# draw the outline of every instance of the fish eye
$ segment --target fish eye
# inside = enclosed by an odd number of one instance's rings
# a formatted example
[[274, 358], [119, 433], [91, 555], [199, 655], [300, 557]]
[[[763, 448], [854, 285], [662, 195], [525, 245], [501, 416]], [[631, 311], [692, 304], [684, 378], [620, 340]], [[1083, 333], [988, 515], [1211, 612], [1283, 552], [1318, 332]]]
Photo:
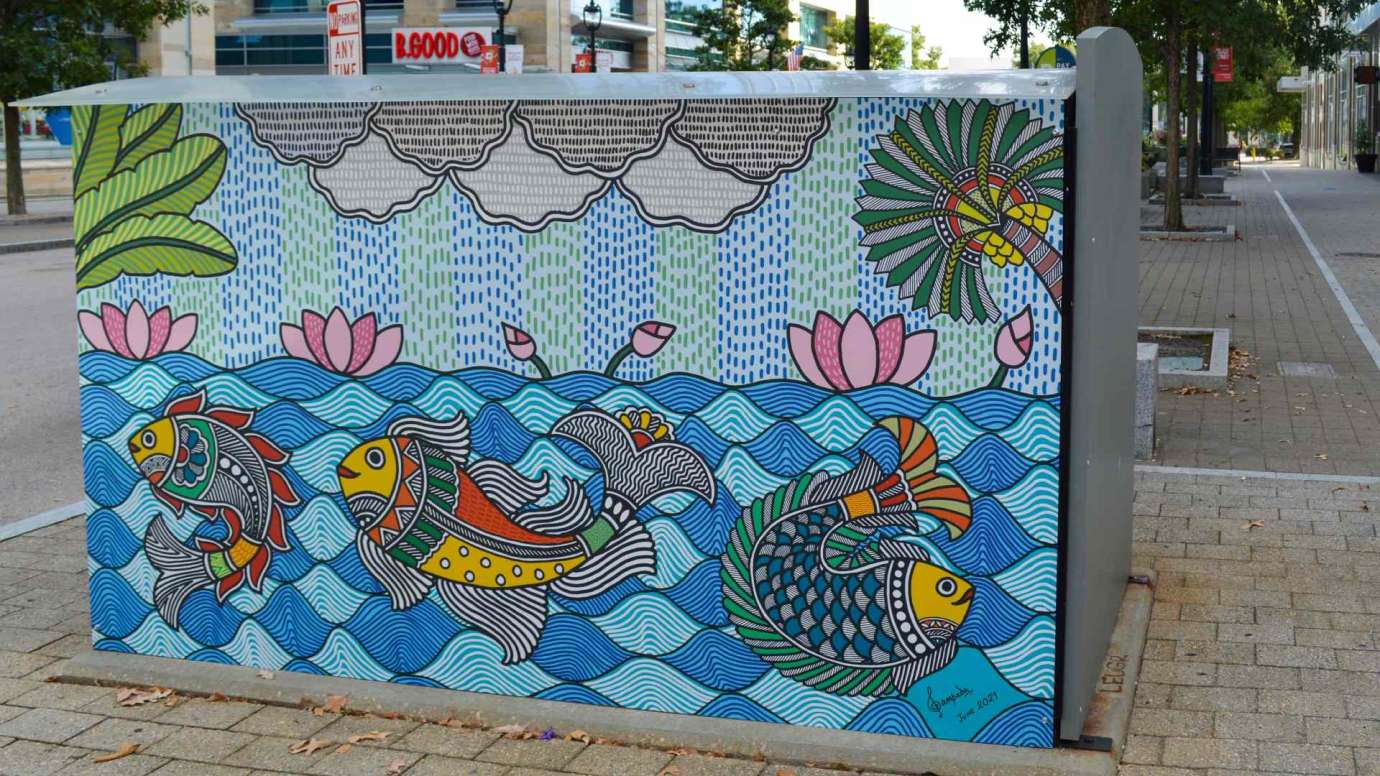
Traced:
[[936, 589], [937, 593], [945, 598], [951, 596], [956, 592], [957, 588], [955, 580], [950, 577], [944, 577], [937, 582]]
[[156, 435], [150, 430], [145, 430], [141, 436], [141, 443], [144, 448], [153, 448], [156, 443]]
[[378, 448], [371, 448], [365, 454], [365, 463], [374, 469], [382, 469], [385, 464], [385, 457], [383, 451]]

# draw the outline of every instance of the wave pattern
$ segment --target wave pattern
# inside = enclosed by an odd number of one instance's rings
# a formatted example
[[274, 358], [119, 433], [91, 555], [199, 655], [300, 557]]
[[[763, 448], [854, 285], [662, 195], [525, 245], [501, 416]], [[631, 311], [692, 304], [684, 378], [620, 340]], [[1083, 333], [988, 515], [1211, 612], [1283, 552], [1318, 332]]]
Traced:
[[[136, 364], [99, 351], [80, 357], [86, 491], [92, 507], [88, 530], [93, 621], [98, 649], [585, 703], [926, 737], [938, 730], [922, 705], [903, 697], [845, 698], [821, 693], [782, 677], [737, 639], [723, 607], [718, 558], [743, 504], [805, 471], [845, 472], [866, 454], [888, 467], [896, 463], [895, 445], [875, 429], [876, 418], [899, 413], [921, 418], [936, 435], [946, 471], [968, 487], [974, 498], [972, 529], [954, 540], [933, 520], [912, 540], [973, 581], [977, 593], [959, 638], [984, 654], [994, 673], [978, 680], [1001, 684], [1013, 702], [961, 734], [974, 740], [1031, 746], [1050, 746], [1058, 521], [1058, 400], [989, 389], [938, 401], [898, 386], [881, 386], [841, 395], [783, 380], [732, 388], [682, 373], [635, 385], [584, 372], [538, 382], [491, 368], [445, 374], [401, 363], [362, 380], [349, 380], [302, 361], [279, 358], [225, 371], [183, 352]], [[408, 611], [395, 611], [355, 554], [353, 524], [338, 493], [333, 468], [346, 451], [403, 415], [470, 416], [476, 456], [505, 460], [526, 475], [550, 474], [553, 500], [564, 496], [561, 475], [573, 478], [597, 501], [603, 489], [596, 462], [578, 445], [545, 436], [559, 416], [588, 405], [614, 411], [632, 405], [654, 408], [675, 424], [677, 438], [703, 455], [721, 487], [713, 505], [681, 495], [666, 497], [638, 513], [658, 545], [658, 570], [585, 600], [551, 596], [548, 624], [530, 661], [505, 666], [497, 644], [456, 620], [434, 594]], [[129, 434], [174, 398], [203, 387], [214, 401], [256, 409], [252, 427], [291, 453], [285, 474], [303, 502], [288, 511], [291, 551], [274, 555], [262, 592], [239, 590], [220, 606], [208, 589], [191, 594], [181, 612], [181, 628], [173, 631], [150, 604], [156, 573], [142, 551], [142, 536], [156, 515], [168, 513], [135, 471], [124, 444]], [[178, 539], [218, 535], [222, 527], [184, 519], [167, 521]]]

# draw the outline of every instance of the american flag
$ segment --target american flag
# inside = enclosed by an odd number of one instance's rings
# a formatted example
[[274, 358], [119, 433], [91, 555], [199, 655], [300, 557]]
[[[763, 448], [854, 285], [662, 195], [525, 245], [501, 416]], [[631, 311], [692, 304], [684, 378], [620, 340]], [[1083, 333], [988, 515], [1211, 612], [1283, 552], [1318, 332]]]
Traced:
[[801, 66], [801, 61], [803, 57], [803, 44], [799, 44], [789, 51], [787, 57], [787, 69], [790, 71], [799, 71]]

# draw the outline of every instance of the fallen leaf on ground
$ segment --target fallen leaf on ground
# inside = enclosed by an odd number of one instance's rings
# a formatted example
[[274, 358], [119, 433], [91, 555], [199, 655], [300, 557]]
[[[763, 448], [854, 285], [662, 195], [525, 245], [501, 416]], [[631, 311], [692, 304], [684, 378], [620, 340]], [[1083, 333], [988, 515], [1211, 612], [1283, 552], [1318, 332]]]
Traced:
[[590, 735], [584, 731], [579, 729], [572, 731], [565, 736], [565, 741], [577, 741], [585, 743], [589, 743], [591, 739]]
[[167, 700], [173, 693], [171, 689], [154, 688], [150, 689], [128, 688], [121, 688], [116, 695], [117, 704], [127, 707], [143, 705], [149, 703]]
[[1251, 520], [1246, 523], [1243, 526], [1244, 529], [1248, 530], [1252, 528], [1262, 528], [1266, 525], [1263, 520]]
[[674, 765], [668, 765], [658, 772], [657, 776], [680, 776], [681, 771], [679, 767]]
[[181, 703], [183, 699], [179, 695], [173, 694], [165, 701], [164, 705], [169, 708], [173, 708]]
[[344, 754], [348, 752], [352, 749], [352, 745], [349, 743], [345, 743], [336, 748], [335, 752], [339, 754]]
[[795, 771], [791, 769], [779, 768], [775, 771], [775, 776], [796, 776]]
[[350, 744], [356, 744], [368, 741], [384, 741], [391, 736], [390, 732], [375, 730], [364, 733], [351, 736], [347, 739]]
[[1319, 453], [1314, 456], [1319, 460], [1328, 460], [1328, 455], [1324, 453]]
[[326, 740], [312, 738], [304, 740], [301, 740], [289, 747], [289, 752], [295, 754], [311, 754], [321, 749], [331, 745], [333, 742]]
[[392, 762], [389, 766], [385, 776], [397, 776], [403, 772], [408, 767], [408, 763], [404, 760], [399, 759]]
[[224, 702], [228, 700], [227, 696], [219, 692], [214, 692], [206, 699], [211, 702]]
[[327, 713], [337, 714], [341, 712], [348, 698], [343, 695], [332, 695], [327, 697], [325, 704], [313, 708], [312, 713], [316, 716], [322, 716]]
[[112, 752], [92, 758], [94, 763], [104, 763], [109, 762], [123, 758], [138, 752], [140, 745], [132, 742], [123, 742], [118, 749]]

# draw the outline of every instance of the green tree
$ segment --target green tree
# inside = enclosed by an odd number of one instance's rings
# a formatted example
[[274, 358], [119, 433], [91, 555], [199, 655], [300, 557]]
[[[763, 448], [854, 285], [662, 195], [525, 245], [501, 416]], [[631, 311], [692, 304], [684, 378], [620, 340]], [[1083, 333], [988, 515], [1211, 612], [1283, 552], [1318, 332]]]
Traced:
[[[900, 69], [904, 61], [903, 52], [908, 43], [905, 38], [893, 32], [888, 24], [870, 21], [870, 64], [873, 69], [882, 70]], [[856, 22], [854, 16], [848, 16], [841, 19], [837, 19], [824, 29], [831, 45], [841, 47], [846, 60], [846, 67], [853, 68]]]
[[939, 69], [939, 62], [942, 56], [942, 48], [938, 46], [925, 47], [926, 37], [921, 33], [918, 25], [912, 25], [910, 31], [911, 65], [912, 69], [929, 70]]
[[789, 8], [789, 0], [723, 0], [721, 5], [698, 8], [692, 14], [696, 35], [704, 41], [697, 49], [698, 61], [692, 70], [772, 70], [784, 67], [786, 52], [795, 44], [783, 35], [787, 27], [796, 18]]
[[1219, 107], [1218, 114], [1224, 127], [1235, 132], [1247, 144], [1258, 145], [1272, 136], [1291, 135], [1295, 129], [1295, 122], [1300, 110], [1300, 95], [1296, 93], [1281, 93], [1274, 88], [1279, 78], [1297, 71], [1288, 55], [1276, 48], [1264, 66], [1257, 72], [1242, 72], [1233, 81], [1216, 85], [1215, 99]]
[[[21, 98], [110, 79], [112, 63], [132, 73], [142, 73], [140, 67], [111, 45], [110, 39], [100, 33], [107, 24], [141, 38], [154, 26], [181, 19], [189, 9], [186, 0], [0, 0], [0, 100], [3, 110], [7, 179], [7, 210], [12, 214], [26, 213], [19, 142], [20, 114], [14, 102]], [[193, 6], [193, 12], [204, 13], [205, 7]]]

